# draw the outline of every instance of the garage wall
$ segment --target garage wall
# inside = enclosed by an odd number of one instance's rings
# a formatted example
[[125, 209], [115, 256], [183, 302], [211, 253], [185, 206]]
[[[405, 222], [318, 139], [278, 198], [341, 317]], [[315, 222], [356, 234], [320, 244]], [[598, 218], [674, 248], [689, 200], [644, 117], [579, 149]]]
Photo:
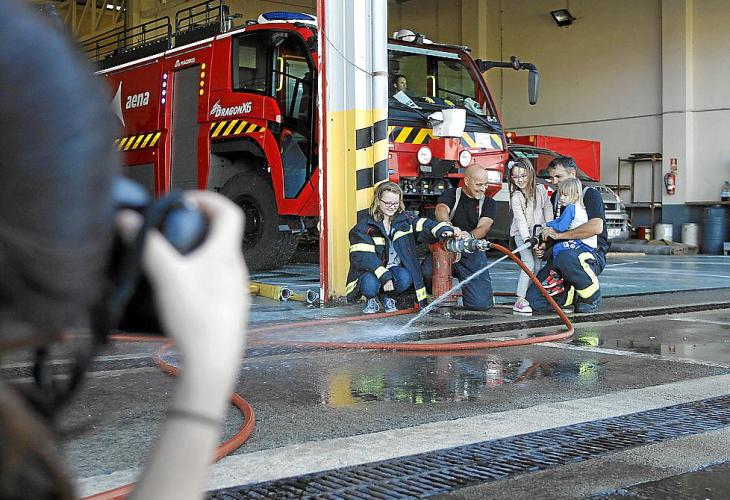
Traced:
[[456, 44], [462, 44], [462, 21], [461, 17], [462, 5], [462, 0], [412, 0], [400, 3], [389, 2], [388, 17], [388, 36], [391, 37], [394, 32], [400, 29], [408, 29], [422, 33], [428, 38], [439, 43]]
[[724, 180], [730, 179], [730, 142], [727, 135], [730, 130], [730, 88], [727, 83], [730, 79], [730, 65], [727, 58], [730, 53], [730, 3], [724, 0], [695, 0], [693, 31], [693, 110], [694, 132], [693, 151], [694, 160], [689, 168], [695, 172], [688, 180], [688, 201], [719, 200], [721, 186]]
[[[507, 127], [521, 134], [531, 133], [599, 140], [602, 147], [602, 181], [616, 184], [617, 158], [635, 152], [661, 151], [662, 144], [661, 95], [661, 0], [617, 0], [609, 2], [590, 0], [574, 0], [570, 2], [570, 11], [577, 19], [571, 27], [558, 28], [548, 12], [566, 5], [552, 0], [503, 0], [492, 2], [500, 6], [502, 27], [502, 54], [505, 59], [513, 55], [537, 65], [541, 75], [540, 102], [535, 106], [529, 106], [526, 96], [526, 74], [509, 71], [503, 74], [502, 118]], [[649, 201], [650, 168], [637, 168], [637, 201]], [[629, 178], [627, 167], [622, 174], [621, 183], [628, 183]]]
[[252, 0], [226, 0], [226, 4], [230, 6], [232, 12], [239, 12], [243, 14], [245, 19], [256, 19], [261, 13], [275, 11], [283, 11], [302, 12], [312, 14], [316, 14], [316, 0], [288, 0], [276, 1]]
[[[504, 124], [520, 133], [537, 133], [600, 140], [602, 144], [602, 181], [615, 185], [617, 157], [636, 152], [664, 151], [663, 172], [668, 172], [670, 156], [678, 156], [680, 171], [677, 195], [658, 198], [666, 205], [718, 200], [721, 182], [730, 176], [730, 142], [725, 138], [730, 127], [730, 91], [726, 83], [730, 77], [730, 65], [725, 63], [730, 49], [730, 2], [722, 0], [654, 0], [630, 1], [570, 0], [569, 9], [577, 19], [571, 27], [557, 28], [548, 11], [567, 6], [566, 2], [543, 0], [489, 0], [489, 18], [484, 23], [489, 33], [489, 57], [508, 59], [510, 54], [537, 64], [541, 73], [541, 96], [538, 106], [530, 107], [526, 100], [524, 75], [506, 71], [501, 77], [488, 73], [488, 79], [502, 110]], [[651, 168], [646, 164], [637, 169], [636, 201], [649, 201]], [[677, 9], [683, 11], [687, 25], [686, 29], [679, 23], [662, 23], [662, 15], [676, 16]], [[673, 44], [687, 45], [687, 55], [667, 50]], [[662, 95], [675, 94], [677, 84], [683, 99], [662, 101]], [[658, 195], [664, 191], [660, 174], [654, 180]], [[686, 142], [677, 154], [671, 150], [677, 142]], [[627, 184], [629, 168], [625, 167], [621, 182]]]

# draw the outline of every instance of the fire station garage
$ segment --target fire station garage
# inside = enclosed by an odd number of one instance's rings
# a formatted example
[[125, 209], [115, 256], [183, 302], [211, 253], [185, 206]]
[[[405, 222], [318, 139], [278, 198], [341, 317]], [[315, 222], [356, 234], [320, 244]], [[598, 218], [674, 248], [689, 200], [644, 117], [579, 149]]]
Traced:
[[[138, 238], [136, 252], [117, 241], [109, 275], [115, 278], [102, 328], [91, 321], [97, 351], [75, 396], [55, 420], [66, 466], [77, 495], [86, 498], [118, 498], [153, 481], [142, 472], [155, 463], [176, 417], [212, 421], [221, 432], [199, 498], [253, 498], [729, 498], [730, 492], [730, 144], [729, 2], [718, 0], [24, 0], [49, 30], [59, 30], [88, 62], [86, 77], [103, 82], [116, 135], [107, 139], [119, 166], [114, 182], [115, 205], [137, 210], [144, 235], [160, 229], [169, 253], [151, 252], [156, 237]], [[199, 260], [221, 229], [205, 199], [244, 216], [231, 253], [247, 263], [216, 275], [225, 259], [217, 260], [194, 308], [165, 303], [157, 269]], [[230, 408], [213, 420], [179, 406], [190, 352], [223, 343], [222, 318], [234, 310], [243, 320], [220, 363], [232, 365]], [[65, 340], [51, 350], [9, 352], [0, 365], [7, 384], [44, 391], [73, 371], [78, 356]], [[188, 316], [201, 326], [195, 350], [177, 330]], [[223, 300], [227, 274], [241, 284], [240, 300]], [[175, 456], [193, 456], [208, 449], [190, 445]], [[187, 463], [167, 477], [187, 476]]]

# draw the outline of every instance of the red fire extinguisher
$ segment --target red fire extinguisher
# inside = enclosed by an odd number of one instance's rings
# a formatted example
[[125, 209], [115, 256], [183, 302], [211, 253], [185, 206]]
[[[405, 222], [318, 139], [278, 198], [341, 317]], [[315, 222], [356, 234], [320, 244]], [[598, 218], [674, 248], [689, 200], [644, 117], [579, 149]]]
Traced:
[[667, 172], [664, 177], [664, 182], [667, 194], [671, 195], [675, 194], [676, 190], [676, 174], [673, 172]]

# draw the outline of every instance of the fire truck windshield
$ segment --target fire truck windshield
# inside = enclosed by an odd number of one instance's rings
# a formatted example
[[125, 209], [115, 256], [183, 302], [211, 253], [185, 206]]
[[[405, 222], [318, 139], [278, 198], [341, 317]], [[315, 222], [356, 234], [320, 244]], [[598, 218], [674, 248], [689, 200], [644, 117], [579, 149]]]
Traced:
[[414, 47], [391, 44], [388, 48], [390, 79], [389, 120], [396, 122], [422, 122], [425, 114], [444, 108], [461, 108], [467, 111], [466, 130], [482, 130], [487, 129], [491, 132], [501, 132], [501, 126], [480, 75], [470, 70], [458, 54], [424, 47]]

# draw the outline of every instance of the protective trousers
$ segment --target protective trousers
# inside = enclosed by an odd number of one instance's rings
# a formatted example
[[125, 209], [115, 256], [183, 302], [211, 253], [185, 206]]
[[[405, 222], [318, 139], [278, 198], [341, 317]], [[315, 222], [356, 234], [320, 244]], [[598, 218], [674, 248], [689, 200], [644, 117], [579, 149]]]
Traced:
[[[541, 269], [537, 275], [538, 280], [544, 281], [552, 270], [558, 272], [564, 279], [563, 287], [564, 291], [553, 296], [557, 304], [564, 307], [580, 303], [596, 308], [601, 300], [600, 286], [598, 277], [604, 268], [606, 263], [605, 256], [600, 252], [591, 252], [578, 249], [569, 249], [561, 252], [555, 257], [548, 260], [547, 264]], [[548, 311], [552, 308], [533, 283], [528, 289], [526, 297], [534, 311]]]
[[[489, 309], [494, 306], [493, 291], [489, 271], [488, 269], [462, 287], [463, 304], [466, 309], [483, 311]], [[488, 265], [487, 258], [484, 252], [465, 253], [465, 252], [461, 254], [461, 259], [452, 265], [453, 276], [462, 282]]]

